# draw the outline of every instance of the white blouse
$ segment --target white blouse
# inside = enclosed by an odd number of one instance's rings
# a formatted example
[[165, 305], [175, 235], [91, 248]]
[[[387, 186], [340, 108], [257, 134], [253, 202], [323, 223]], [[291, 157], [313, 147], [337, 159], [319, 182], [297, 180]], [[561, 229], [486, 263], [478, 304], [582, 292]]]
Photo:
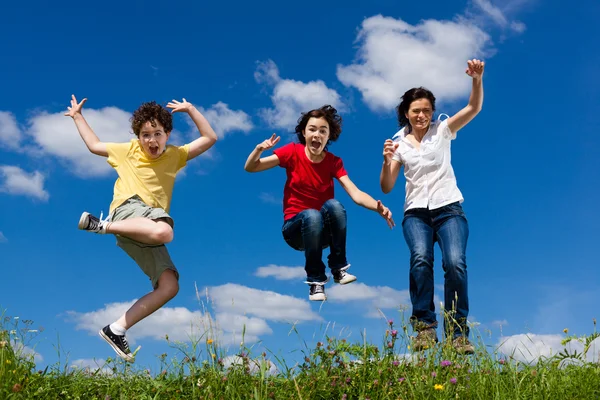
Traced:
[[451, 203], [464, 201], [463, 196], [458, 188], [451, 162], [451, 141], [457, 137], [451, 132], [446, 119], [442, 121], [433, 121], [421, 142], [419, 149], [415, 148], [406, 137], [408, 131], [406, 127], [402, 129], [394, 135], [393, 140], [399, 145], [393, 156], [393, 160], [400, 162], [404, 165], [404, 173], [406, 180], [406, 195], [404, 211], [414, 208], [427, 208], [431, 210], [439, 208]]

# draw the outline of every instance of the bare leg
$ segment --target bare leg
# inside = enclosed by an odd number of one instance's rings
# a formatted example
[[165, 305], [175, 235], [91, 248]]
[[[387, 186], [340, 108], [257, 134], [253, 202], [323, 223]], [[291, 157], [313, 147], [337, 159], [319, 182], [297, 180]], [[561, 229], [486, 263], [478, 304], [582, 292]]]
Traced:
[[134, 240], [144, 244], [157, 245], [169, 243], [173, 240], [173, 228], [166, 222], [160, 220], [156, 221], [143, 217], [137, 217], [108, 223], [106, 227], [106, 233], [118, 234]]
[[178, 281], [174, 270], [165, 270], [159, 278], [157, 288], [153, 291], [140, 298], [129, 310], [115, 322], [127, 330], [143, 319], [147, 317], [163, 306], [177, 294], [179, 289]]

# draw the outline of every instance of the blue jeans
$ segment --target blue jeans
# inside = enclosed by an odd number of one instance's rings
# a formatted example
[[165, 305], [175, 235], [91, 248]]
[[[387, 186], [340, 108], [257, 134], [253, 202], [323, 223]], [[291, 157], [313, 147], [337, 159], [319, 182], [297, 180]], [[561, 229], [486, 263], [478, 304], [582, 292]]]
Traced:
[[308, 282], [323, 282], [327, 281], [326, 269], [322, 259], [323, 248], [330, 247], [330, 253], [328, 257], [329, 268], [333, 271], [337, 270], [347, 265], [346, 254], [346, 211], [340, 202], [334, 199], [329, 199], [322, 207], [320, 211], [313, 209], [306, 209], [284, 222], [282, 229], [283, 236], [288, 245], [294, 249], [305, 253], [305, 269]]
[[438, 242], [442, 255], [442, 265], [444, 272], [444, 298], [445, 310], [448, 314], [444, 325], [446, 334], [455, 337], [469, 334], [469, 329], [467, 325], [467, 318], [469, 310], [467, 277], [466, 250], [469, 231], [468, 223], [460, 203], [456, 202], [437, 209], [431, 210], [424, 208], [406, 210], [402, 225], [405, 239], [410, 251], [410, 295], [413, 308], [411, 322], [417, 331], [429, 327], [437, 327], [434, 299], [434, 279], [433, 275], [434, 243]]

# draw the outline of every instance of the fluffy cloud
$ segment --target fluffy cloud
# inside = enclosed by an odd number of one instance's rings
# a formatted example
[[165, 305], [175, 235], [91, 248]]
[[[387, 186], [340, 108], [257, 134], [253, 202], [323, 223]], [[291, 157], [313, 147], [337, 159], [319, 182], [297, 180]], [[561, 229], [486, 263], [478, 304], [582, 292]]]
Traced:
[[278, 68], [272, 60], [259, 63], [254, 75], [257, 82], [273, 87], [273, 91], [271, 98], [273, 104], [273, 108], [265, 109], [261, 109], [259, 113], [269, 126], [274, 128], [293, 129], [302, 113], [327, 104], [334, 106], [338, 111], [342, 111], [346, 108], [339, 95], [335, 90], [328, 88], [322, 80], [317, 80], [306, 83], [289, 79], [281, 79]]
[[[223, 138], [227, 134], [231, 132], [238, 131], [246, 133], [250, 131], [253, 127], [253, 126], [250, 116], [243, 111], [239, 110], [231, 110], [228, 105], [222, 102], [218, 102], [207, 109], [200, 109], [215, 131], [219, 138]], [[197, 129], [189, 117], [187, 120], [192, 128]], [[195, 137], [198, 135], [195, 132]]]
[[77, 359], [70, 362], [70, 368], [75, 369], [82, 370], [91, 373], [99, 373], [102, 375], [113, 375], [113, 370], [107, 366], [106, 360], [102, 359]]
[[44, 183], [45, 177], [41, 172], [37, 171], [29, 173], [16, 166], [0, 165], [0, 192], [7, 193], [13, 195], [21, 195], [35, 198], [43, 201], [47, 201], [49, 197], [49, 193], [44, 188]]
[[[526, 25], [519, 21], [512, 21], [507, 17], [507, 13], [499, 7], [495, 5], [489, 0], [473, 0], [473, 9], [467, 12], [467, 14], [474, 22], [478, 22], [481, 24], [491, 21], [495, 25], [505, 30], [509, 29], [516, 33], [521, 33], [525, 31]], [[505, 2], [505, 9], [510, 9], [512, 5], [509, 3], [516, 3], [513, 1]]]
[[369, 286], [363, 283], [354, 283], [348, 286], [336, 285], [327, 291], [328, 300], [334, 302], [344, 302], [359, 301], [364, 304], [367, 310], [367, 316], [376, 318], [381, 316], [380, 310], [387, 309], [398, 309], [402, 306], [410, 304], [410, 296], [408, 290], [404, 290], [400, 291], [387, 286]]
[[397, 105], [400, 97], [407, 89], [417, 86], [424, 86], [431, 90], [440, 99], [450, 101], [467, 96], [471, 87], [471, 81], [465, 74], [466, 60], [483, 56], [490, 38], [482, 29], [464, 20], [451, 21], [425, 20], [416, 25], [412, 25], [402, 20], [379, 15], [364, 19], [357, 38], [359, 46], [355, 64], [337, 67], [337, 77], [344, 85], [358, 89], [361, 93], [364, 101], [371, 109], [388, 111]]
[[[41, 149], [44, 153], [52, 155], [66, 162], [72, 173], [82, 177], [101, 176], [111, 173], [112, 169], [106, 162], [106, 158], [97, 156], [90, 153], [80, 136], [71, 118], [67, 118], [61, 113], [50, 114], [43, 112], [36, 115], [30, 119], [27, 133]], [[102, 142], [125, 142], [133, 138], [130, 132], [130, 113], [115, 107], [108, 107], [100, 109], [84, 109], [83, 113], [90, 126]]]
[[284, 280], [301, 279], [306, 277], [306, 273], [303, 267], [298, 266], [298, 267], [279, 266], [272, 264], [260, 267], [255, 271], [255, 276], [262, 277], [273, 277], [278, 280]]
[[0, 243], [4, 243], [8, 242], [8, 240], [5, 235], [1, 232], [0, 233]]
[[[581, 342], [574, 340], [570, 341], [566, 346], [562, 344], [563, 336], [559, 335], [519, 334], [500, 338], [497, 345], [499, 352], [516, 360], [527, 363], [536, 363], [538, 359], [551, 357], [566, 349], [571, 355], [575, 350], [579, 353], [583, 352], [584, 346]], [[586, 360], [589, 362], [600, 362], [600, 338], [596, 338], [591, 344], [589, 349], [586, 354]]]
[[259, 195], [259, 199], [265, 203], [270, 204], [282, 205], [282, 201], [283, 201], [281, 197], [277, 197], [270, 193], [262, 192]]
[[21, 130], [18, 126], [17, 121], [14, 115], [10, 112], [0, 111], [0, 144], [7, 148], [11, 149], [15, 149], [19, 148], [22, 136]]
[[318, 321], [322, 319], [320, 316], [312, 311], [309, 304], [306, 300], [270, 291], [265, 291], [231, 283], [223, 285], [209, 288], [209, 295], [214, 304], [217, 313], [226, 313], [244, 315], [251, 315], [268, 320], [280, 322]]

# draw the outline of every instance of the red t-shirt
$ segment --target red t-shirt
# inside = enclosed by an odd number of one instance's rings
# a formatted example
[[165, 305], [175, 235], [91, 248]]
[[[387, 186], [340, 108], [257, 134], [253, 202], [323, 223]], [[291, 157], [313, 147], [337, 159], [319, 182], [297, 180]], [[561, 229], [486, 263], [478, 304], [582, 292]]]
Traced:
[[286, 169], [287, 179], [284, 189], [283, 209], [284, 213], [284, 220], [288, 220], [304, 210], [309, 209], [319, 210], [327, 200], [334, 198], [334, 185], [333, 178], [339, 179], [347, 174], [342, 159], [326, 151], [325, 157], [321, 162], [315, 163], [309, 160], [305, 153], [305, 146], [299, 143], [291, 143], [273, 151], [275, 155], [279, 158], [280, 166]]

